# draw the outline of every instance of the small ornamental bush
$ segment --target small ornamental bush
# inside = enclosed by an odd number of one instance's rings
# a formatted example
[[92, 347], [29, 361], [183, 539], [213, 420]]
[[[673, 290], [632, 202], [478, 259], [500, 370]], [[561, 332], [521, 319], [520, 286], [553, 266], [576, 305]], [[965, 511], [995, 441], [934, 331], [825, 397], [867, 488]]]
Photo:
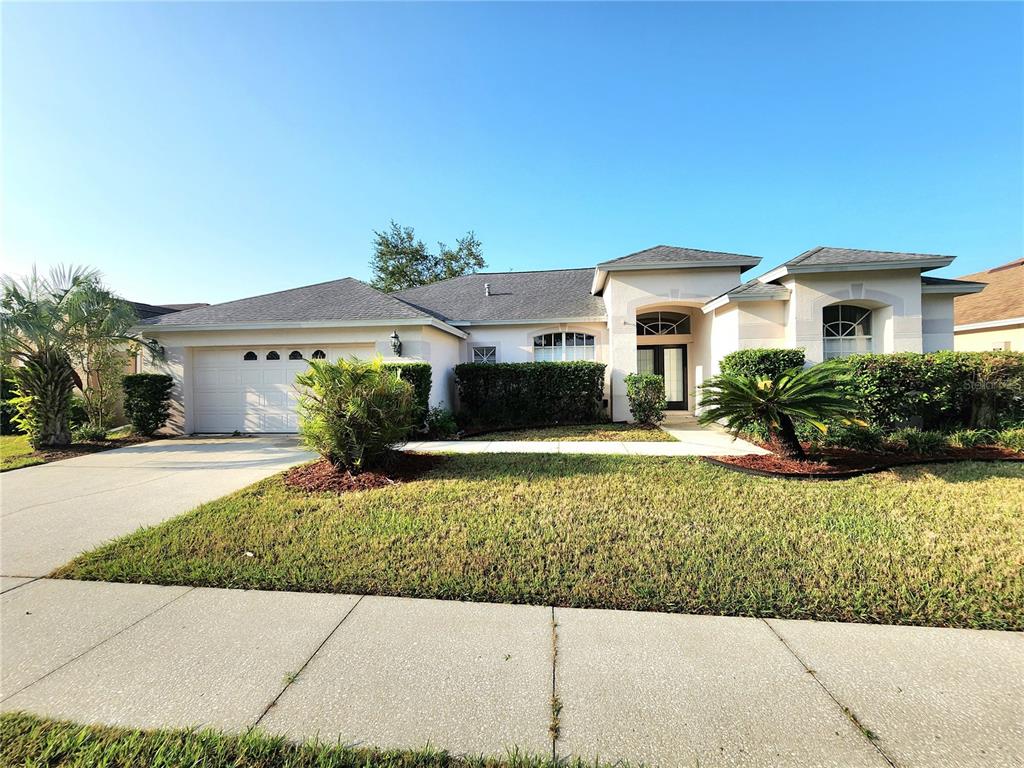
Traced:
[[165, 425], [170, 415], [171, 392], [173, 383], [171, 376], [164, 374], [134, 374], [123, 377], [122, 384], [124, 395], [124, 412], [131, 424], [135, 433], [148, 436], [153, 434]]
[[645, 425], [655, 425], [661, 422], [665, 417], [664, 411], [667, 406], [664, 381], [659, 375], [634, 373], [626, 376], [625, 381], [630, 410], [636, 422]]
[[428, 410], [424, 422], [423, 431], [429, 439], [440, 440], [452, 438], [458, 433], [458, 426], [454, 414], [445, 407], [435, 407]]
[[890, 448], [898, 452], [907, 453], [922, 456], [928, 456], [942, 453], [948, 447], [949, 442], [945, 434], [937, 431], [921, 430], [913, 428], [903, 428], [894, 432], [887, 438], [886, 443]]
[[463, 363], [454, 367], [459, 400], [459, 421], [467, 426], [479, 428], [496, 428], [520, 426], [548, 426], [566, 424], [592, 423], [601, 420], [605, 364], [586, 361], [567, 362], [490, 363]]
[[722, 373], [756, 377], [776, 378], [784, 372], [796, 368], [802, 368], [805, 363], [805, 354], [803, 349], [759, 348], [739, 350], [728, 354], [722, 358], [720, 366]]
[[883, 449], [884, 433], [879, 427], [849, 423], [835, 422], [827, 425], [827, 432], [819, 439], [822, 445], [872, 453], [877, 453]]
[[992, 445], [994, 442], [994, 436], [992, 432], [988, 430], [968, 429], [958, 431], [949, 435], [948, 440], [950, 445], [954, 447], [963, 449], [972, 448], [985, 445]]
[[1002, 447], [1019, 452], [1024, 452], [1024, 428], [1017, 428], [1015, 429], [1010, 429], [999, 432], [996, 437], [996, 444]]
[[85, 424], [73, 431], [73, 438], [75, 442], [96, 442], [105, 440], [107, 436], [107, 431], [105, 428], [87, 424]]
[[311, 359], [309, 371], [297, 376], [296, 381], [301, 390], [299, 402], [299, 430], [305, 444], [334, 465], [348, 469], [362, 470], [384, 464], [391, 454], [392, 446], [405, 440], [411, 430], [416, 407], [414, 386], [378, 359], [371, 362], [342, 359], [335, 363]]

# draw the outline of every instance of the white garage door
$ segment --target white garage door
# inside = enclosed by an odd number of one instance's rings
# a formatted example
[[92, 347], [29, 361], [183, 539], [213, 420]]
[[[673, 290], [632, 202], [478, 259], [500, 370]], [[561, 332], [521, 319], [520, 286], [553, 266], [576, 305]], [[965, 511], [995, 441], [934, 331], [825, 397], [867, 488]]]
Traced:
[[297, 432], [297, 423], [295, 377], [308, 368], [307, 359], [322, 356], [332, 360], [352, 356], [370, 359], [374, 353], [373, 345], [349, 345], [345, 346], [299, 347], [237, 347], [193, 350], [193, 371], [194, 431], [201, 433], [262, 432]]

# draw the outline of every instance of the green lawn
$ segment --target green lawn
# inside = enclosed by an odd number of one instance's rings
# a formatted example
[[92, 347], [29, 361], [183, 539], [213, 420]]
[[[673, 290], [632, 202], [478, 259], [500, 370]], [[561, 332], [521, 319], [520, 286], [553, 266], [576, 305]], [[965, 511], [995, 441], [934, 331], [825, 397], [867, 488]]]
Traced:
[[[0, 717], [0, 765], [30, 768], [143, 768], [327, 768], [554, 768], [552, 761], [538, 758], [477, 759], [456, 757], [436, 750], [388, 751], [313, 743], [295, 744], [256, 731], [237, 735], [208, 730], [144, 730], [83, 725], [39, 718], [24, 714], [5, 714]], [[581, 763], [558, 763], [566, 768], [585, 768]]]
[[45, 456], [35, 455], [26, 435], [2, 435], [0, 439], [0, 472], [43, 463], [46, 461]]
[[811, 482], [749, 477], [692, 458], [571, 455], [454, 455], [419, 481], [343, 495], [307, 495], [288, 489], [278, 475], [158, 526], [140, 531], [82, 555], [56, 572], [56, 576], [115, 581], [372, 594], [697, 613], [1024, 630], [1024, 464], [968, 463], [913, 467], [836, 482]]
[[472, 441], [518, 441], [522, 440], [552, 442], [557, 441], [618, 441], [641, 442], [664, 442], [675, 441], [675, 438], [659, 428], [646, 428], [634, 424], [618, 423], [606, 423], [590, 425], [568, 425], [486, 433], [465, 438]]

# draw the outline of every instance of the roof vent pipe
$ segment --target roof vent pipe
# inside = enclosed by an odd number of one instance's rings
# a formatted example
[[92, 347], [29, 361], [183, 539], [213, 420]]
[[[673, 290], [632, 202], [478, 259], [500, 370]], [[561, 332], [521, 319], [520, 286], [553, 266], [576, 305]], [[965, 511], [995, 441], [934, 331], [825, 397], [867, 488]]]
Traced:
[[491, 296], [490, 285], [489, 283], [485, 282], [484, 284], [484, 288], [485, 296]]

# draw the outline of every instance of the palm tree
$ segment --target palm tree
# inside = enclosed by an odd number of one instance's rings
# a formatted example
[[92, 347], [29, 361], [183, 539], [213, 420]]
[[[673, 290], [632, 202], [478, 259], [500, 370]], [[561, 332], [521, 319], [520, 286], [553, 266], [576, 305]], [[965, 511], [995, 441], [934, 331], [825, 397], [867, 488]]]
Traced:
[[823, 363], [808, 369], [794, 368], [773, 377], [757, 377], [724, 373], [715, 377], [702, 387], [702, 412], [698, 419], [704, 424], [724, 420], [727, 428], [735, 435], [755, 425], [764, 427], [785, 457], [795, 459], [805, 459], [806, 455], [796, 435], [793, 418], [802, 418], [824, 432], [828, 429], [824, 422], [834, 417], [848, 421], [853, 409], [851, 402], [836, 386], [840, 378], [839, 370], [835, 364]]
[[99, 273], [90, 268], [58, 266], [42, 277], [34, 268], [22, 281], [7, 275], [0, 278], [0, 352], [6, 361], [15, 360], [20, 363], [14, 370], [21, 424], [35, 447], [63, 446], [72, 442], [68, 418], [74, 387], [82, 388], [82, 382], [72, 365], [72, 356], [82, 345], [95, 344], [101, 341], [139, 343], [156, 352], [158, 347], [130, 330], [137, 321], [130, 305], [112, 294], [101, 285]]

